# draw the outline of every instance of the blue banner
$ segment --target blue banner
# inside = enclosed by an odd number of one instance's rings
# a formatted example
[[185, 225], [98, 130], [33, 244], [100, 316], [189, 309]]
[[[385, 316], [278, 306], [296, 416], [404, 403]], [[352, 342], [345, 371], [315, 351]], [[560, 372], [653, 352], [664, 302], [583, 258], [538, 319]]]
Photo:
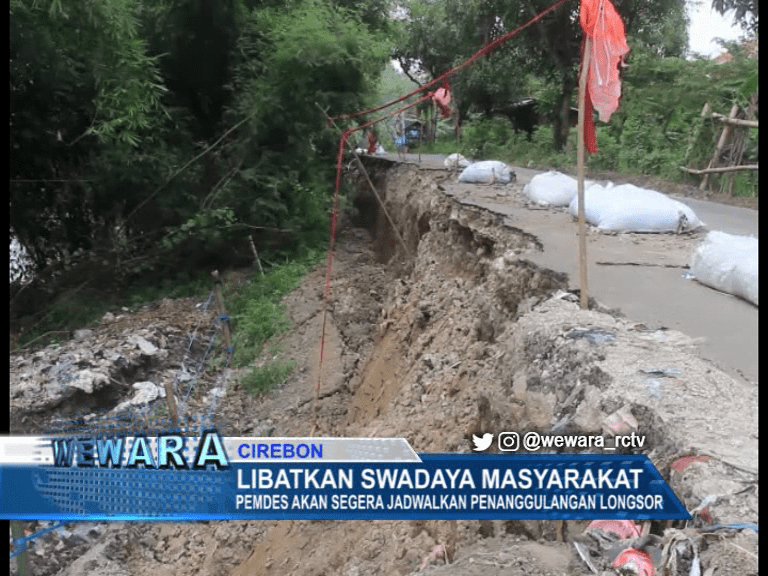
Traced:
[[[186, 521], [191, 520], [305, 519], [315, 520], [512, 519], [520, 520], [597, 519], [667, 520], [691, 517], [646, 455], [598, 454], [421, 454], [409, 461], [383, 461], [368, 457], [364, 461], [278, 460], [250, 461], [244, 458], [226, 462], [222, 451], [219, 462], [197, 469], [192, 464], [213, 459], [217, 452], [197, 449], [197, 461], [190, 457], [189, 467], [135, 467], [98, 467], [97, 456], [82, 460], [86, 465], [3, 464], [0, 468], [0, 518], [83, 521], [136, 520]], [[175, 445], [167, 442], [170, 456]]]

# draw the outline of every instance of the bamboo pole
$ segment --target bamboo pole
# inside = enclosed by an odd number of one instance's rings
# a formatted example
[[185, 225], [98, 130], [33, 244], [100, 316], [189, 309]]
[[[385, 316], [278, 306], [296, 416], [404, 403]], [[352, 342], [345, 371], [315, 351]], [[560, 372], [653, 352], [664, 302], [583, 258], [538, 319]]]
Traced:
[[[410, 259], [411, 253], [406, 244], [388, 211], [383, 200], [379, 194], [372, 181], [359, 156], [355, 151], [354, 146], [348, 142], [349, 147], [369, 185], [394, 232], [397, 236], [406, 254]], [[319, 105], [316, 101], [316, 104], [324, 113], [328, 119], [329, 123], [336, 128], [341, 133], [341, 129], [336, 124]]]
[[748, 165], [743, 165], [714, 168], [702, 169], [696, 169], [680, 166], [679, 168], [687, 173], [697, 174], [723, 173], [746, 170], [758, 170], [758, 164], [752, 164]]
[[753, 127], [758, 128], [758, 120], [745, 120], [729, 117], [716, 113], [712, 113], [710, 116], [728, 125], [735, 126]]
[[579, 251], [580, 285], [580, 302], [582, 310], [588, 309], [588, 287], [586, 241], [585, 204], [584, 184], [585, 170], [584, 166], [585, 154], [584, 129], [585, 107], [585, 95], [591, 48], [591, 38], [587, 35], [579, 84], [578, 148], [577, 155], [578, 177], [578, 209]]

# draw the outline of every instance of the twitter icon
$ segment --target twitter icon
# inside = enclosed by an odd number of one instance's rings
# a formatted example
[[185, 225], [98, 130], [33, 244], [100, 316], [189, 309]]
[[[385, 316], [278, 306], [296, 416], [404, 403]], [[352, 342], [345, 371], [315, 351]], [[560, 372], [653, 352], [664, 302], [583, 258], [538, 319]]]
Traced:
[[486, 433], [480, 438], [473, 434], [473, 442], [475, 446], [473, 449], [475, 451], [483, 451], [487, 450], [490, 446], [493, 440], [494, 435], [490, 433]]

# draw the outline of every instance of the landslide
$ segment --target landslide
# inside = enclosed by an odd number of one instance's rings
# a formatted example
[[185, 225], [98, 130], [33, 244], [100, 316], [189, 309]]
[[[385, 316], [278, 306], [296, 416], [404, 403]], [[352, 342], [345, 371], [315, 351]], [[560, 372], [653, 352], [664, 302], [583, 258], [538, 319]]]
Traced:
[[[473, 433], [513, 431], [605, 434], [607, 418], [619, 412], [635, 418], [634, 431], [648, 438], [644, 449], [691, 510], [712, 493], [722, 496], [707, 507], [712, 522], [757, 522], [756, 462], [756, 392], [745, 388], [697, 356], [694, 341], [675, 331], [647, 329], [593, 303], [592, 310], [581, 310], [563, 275], [537, 267], [526, 258], [542, 248], [534, 236], [510, 227], [494, 213], [460, 205], [442, 194], [441, 186], [451, 176], [369, 158], [366, 165], [389, 219], [359, 170], [346, 174], [355, 187], [352, 212], [340, 224], [326, 324], [325, 365], [318, 379], [325, 268], [317, 268], [285, 301], [295, 327], [281, 342], [282, 353], [299, 368], [276, 392], [255, 399], [237, 385], [237, 372], [215, 414], [223, 435], [405, 437], [417, 452], [469, 452]], [[552, 575], [588, 573], [571, 544], [583, 532], [586, 522], [482, 521], [285, 521], [176, 524], [107, 525], [95, 543], [55, 575], [124, 573], [174, 575], [407, 575], [419, 572], [452, 575]], [[727, 542], [702, 540], [698, 547], [713, 567], [726, 549], [737, 574], [753, 574], [752, 555], [757, 554], [757, 535], [739, 534], [738, 546], [748, 552], [738, 557]], [[679, 474], [670, 467], [680, 455], [706, 452], [710, 458]], [[519, 186], [498, 187], [498, 195], [520, 194]], [[652, 532], [660, 536], [668, 525], [653, 523]], [[673, 368], [651, 383], [650, 377], [662, 368]], [[58, 542], [46, 544], [53, 554]]]

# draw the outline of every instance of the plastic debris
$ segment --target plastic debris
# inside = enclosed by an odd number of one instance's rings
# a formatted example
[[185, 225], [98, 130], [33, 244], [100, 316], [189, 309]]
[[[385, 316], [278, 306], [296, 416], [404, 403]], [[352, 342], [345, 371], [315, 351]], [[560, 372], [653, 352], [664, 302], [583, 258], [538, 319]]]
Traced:
[[616, 534], [622, 539], [627, 539], [640, 537], [642, 533], [642, 526], [630, 520], [594, 520], [588, 525], [588, 529], [593, 530], [602, 530], [608, 532], [612, 532]]
[[606, 417], [603, 422], [603, 430], [612, 435], [626, 435], [638, 429], [638, 423], [628, 406], [624, 406]]
[[566, 338], [576, 339], [583, 338], [588, 340], [592, 345], [609, 344], [615, 342], [615, 334], [604, 330], [590, 329], [581, 330], [575, 329], [577, 330], [572, 330], [565, 335]]
[[655, 576], [656, 573], [654, 564], [650, 556], [647, 552], [639, 550], [633, 548], [629, 548], [621, 553], [616, 559], [613, 564], [613, 568], [620, 568], [626, 572], [637, 574], [637, 576]]

